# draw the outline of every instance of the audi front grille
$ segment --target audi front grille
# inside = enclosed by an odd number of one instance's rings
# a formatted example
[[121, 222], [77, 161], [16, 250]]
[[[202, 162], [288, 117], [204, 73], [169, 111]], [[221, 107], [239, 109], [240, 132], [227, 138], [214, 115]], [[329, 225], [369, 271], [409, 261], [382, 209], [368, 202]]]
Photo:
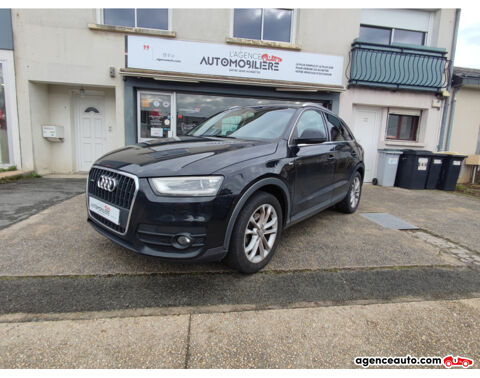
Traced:
[[[132, 178], [116, 172], [93, 167], [90, 171], [88, 185], [88, 193], [116, 206], [129, 210], [130, 208], [135, 194], [136, 188], [135, 180]], [[115, 190], [111, 192], [98, 187], [97, 182], [101, 174], [115, 179], [117, 183]]]

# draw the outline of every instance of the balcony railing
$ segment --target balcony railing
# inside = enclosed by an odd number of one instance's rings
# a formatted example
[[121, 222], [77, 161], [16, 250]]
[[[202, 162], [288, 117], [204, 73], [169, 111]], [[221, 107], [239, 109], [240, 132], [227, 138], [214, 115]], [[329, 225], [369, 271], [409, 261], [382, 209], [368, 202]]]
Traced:
[[352, 49], [350, 53], [350, 69], [349, 86], [357, 86], [380, 87], [401, 90], [431, 91], [436, 92], [446, 87], [447, 76], [446, 71], [447, 66], [446, 49], [396, 44], [390, 45], [382, 45], [364, 42], [357, 39], [352, 45]]

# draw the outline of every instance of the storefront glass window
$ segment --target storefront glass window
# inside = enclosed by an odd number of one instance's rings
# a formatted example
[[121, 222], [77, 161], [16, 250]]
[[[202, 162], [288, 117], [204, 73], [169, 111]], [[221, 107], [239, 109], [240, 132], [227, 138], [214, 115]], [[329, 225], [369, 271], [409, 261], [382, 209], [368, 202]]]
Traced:
[[176, 126], [176, 135], [185, 135], [200, 123], [215, 114], [233, 106], [265, 105], [270, 104], [297, 104], [301, 102], [280, 100], [223, 96], [216, 96], [197, 94], [192, 94], [176, 93], [176, 100], [177, 115]]
[[5, 91], [4, 66], [0, 61], [0, 164], [9, 164], [9, 153], [7, 131], [7, 117], [6, 110]]
[[[222, 96], [200, 94], [165, 92], [156, 92], [138, 91], [138, 141], [143, 141], [154, 138], [162, 138], [185, 135], [202, 122], [216, 114], [234, 106], [247, 106], [277, 104], [299, 104], [305, 101], [293, 101], [277, 99], [251, 98], [246, 97]], [[318, 104], [326, 107], [330, 107], [330, 101], [317, 101]]]
[[172, 94], [148, 93], [140, 93], [139, 98], [139, 107], [140, 111], [139, 118], [139, 132], [140, 140], [144, 139], [155, 138], [168, 137], [172, 136]]

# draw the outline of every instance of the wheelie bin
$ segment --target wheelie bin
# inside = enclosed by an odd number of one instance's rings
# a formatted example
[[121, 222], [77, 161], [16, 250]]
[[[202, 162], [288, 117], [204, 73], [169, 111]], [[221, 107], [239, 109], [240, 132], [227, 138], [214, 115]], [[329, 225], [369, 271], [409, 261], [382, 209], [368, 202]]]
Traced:
[[426, 182], [428, 174], [428, 169], [432, 156], [432, 151], [406, 149], [408, 150], [403, 150], [403, 154], [400, 156], [395, 183], [396, 186], [408, 189], [425, 189]]

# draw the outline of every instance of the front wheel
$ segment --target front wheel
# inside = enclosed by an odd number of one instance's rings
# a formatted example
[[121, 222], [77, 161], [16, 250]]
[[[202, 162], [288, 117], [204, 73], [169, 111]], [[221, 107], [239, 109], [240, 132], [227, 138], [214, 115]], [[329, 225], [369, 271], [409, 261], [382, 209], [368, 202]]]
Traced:
[[346, 196], [341, 202], [337, 204], [337, 209], [345, 213], [354, 213], [359, 205], [361, 195], [362, 185], [362, 179], [359, 171], [355, 172], [350, 181], [349, 189]]
[[239, 214], [232, 235], [229, 251], [225, 261], [229, 266], [243, 273], [255, 273], [264, 267], [271, 259], [276, 249], [279, 242], [282, 230], [282, 210], [279, 201], [271, 194], [264, 192], [258, 192], [249, 199]]

